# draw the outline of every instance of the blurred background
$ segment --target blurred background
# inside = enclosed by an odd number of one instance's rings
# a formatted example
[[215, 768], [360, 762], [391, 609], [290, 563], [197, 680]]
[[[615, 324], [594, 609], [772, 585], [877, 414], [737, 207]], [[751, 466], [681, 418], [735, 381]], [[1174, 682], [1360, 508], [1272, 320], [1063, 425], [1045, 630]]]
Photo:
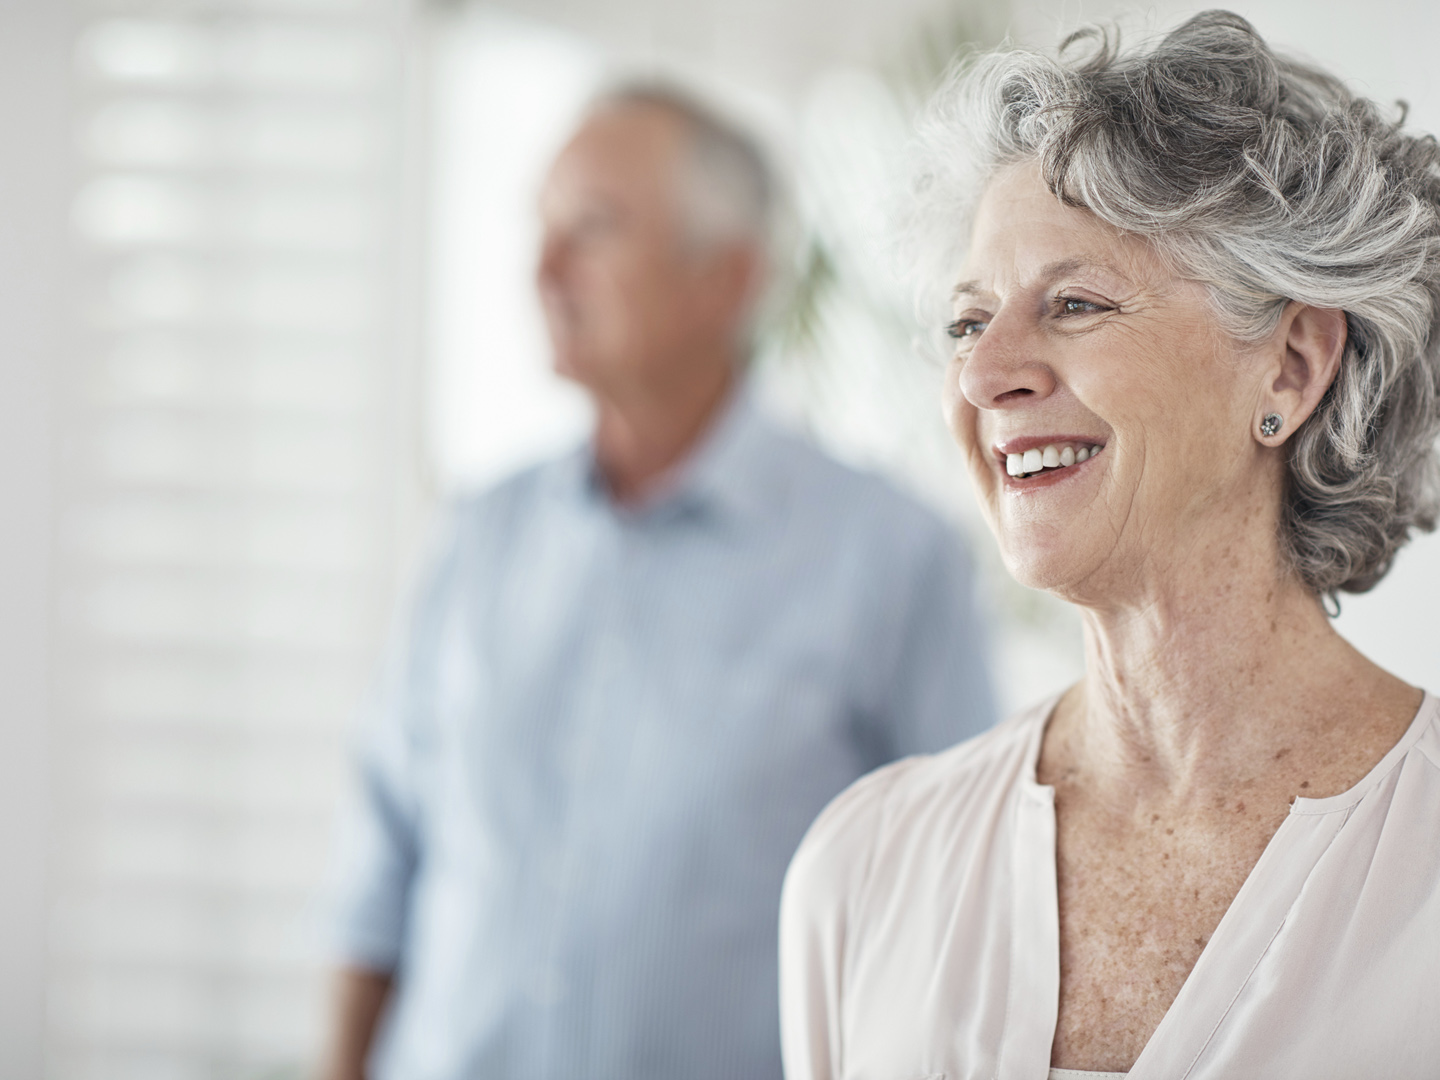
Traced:
[[[1070, 682], [1079, 670], [1076, 620], [1060, 607], [1007, 581], [979, 522], [938, 413], [938, 366], [922, 355], [903, 269], [885, 256], [911, 116], [955, 50], [1004, 38], [1049, 44], [1078, 23], [1123, 13], [1137, 30], [1167, 26], [1194, 8], [1055, 0], [516, 0], [0, 0], [0, 826], [0, 1078], [302, 1078], [316, 1057], [324, 1001], [317, 923], [333, 813], [346, 785], [348, 726], [435, 502], [582, 438], [586, 403], [552, 378], [532, 287], [535, 185], [589, 93], [616, 73], [663, 73], [698, 89], [761, 134], [790, 182], [793, 210], [775, 245], [783, 282], [755, 360], [762, 397], [842, 457], [888, 474], [947, 513], [969, 536], [986, 585], [1002, 703], [1008, 711]], [[1440, 6], [1418, 0], [1377, 0], [1360, 16], [1341, 0], [1251, 0], [1235, 5], [1272, 41], [1320, 59], [1379, 100], [1406, 99], [1419, 128], [1440, 129]], [[1371, 656], [1409, 680], [1440, 691], [1440, 538], [1416, 540], [1374, 594], [1346, 600], [1338, 625]]]

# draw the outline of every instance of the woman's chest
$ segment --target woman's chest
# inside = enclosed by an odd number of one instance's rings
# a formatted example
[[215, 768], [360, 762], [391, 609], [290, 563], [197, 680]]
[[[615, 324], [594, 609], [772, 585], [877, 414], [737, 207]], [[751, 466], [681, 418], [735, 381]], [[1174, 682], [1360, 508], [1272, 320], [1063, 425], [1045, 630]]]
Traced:
[[[1067, 982], [1063, 1008], [1056, 847], [1046, 829], [1049, 808], [1037, 798], [999, 816], [1000, 828], [987, 836], [975, 820], [955, 847], [890, 844], [877, 851], [869, 891], [845, 946], [840, 1075], [847, 1080], [1035, 1080], [1052, 1065], [1130, 1072], [1134, 1080], [1217, 1080], [1238, 1076], [1364, 1076], [1429, 1077], [1440, 1058], [1440, 931], [1440, 847], [1414, 833], [1402, 839], [1356, 813], [1342, 831], [1342, 815], [1294, 816], [1240, 887], [1207, 888], [1208, 863], [1171, 882], [1188, 881], [1190, 903], [1209, 907], [1204, 917], [1152, 904], [1148, 921], [1114, 919], [1094, 937], [1065, 939], [1091, 971], [1090, 997]], [[1123, 1060], [1075, 1061], [1055, 1052], [1062, 1023], [1118, 1030], [1119, 1005], [1131, 1009], [1133, 1043], [1119, 1048]], [[1120, 905], [1132, 890], [1113, 885], [1103, 892], [1067, 890], [1073, 904]], [[1148, 978], [1150, 993], [1106, 1003], [1138, 980]], [[1100, 977], [1105, 952], [1116, 960]], [[1440, 820], [1440, 796], [1430, 820]]]
[[1056, 889], [1061, 974], [1053, 1062], [1064, 1068], [1125, 1071], [1134, 1063], [1170, 1008], [1283, 818], [1283, 807], [1248, 813], [1242, 800], [1198, 822], [1168, 819], [1162, 812], [1136, 815], [1122, 828], [1079, 810], [1057, 814]]
[[[1067, 982], [1062, 1023], [1114, 1027], [1116, 987], [1131, 986], [1132, 1041], [1116, 1065], [1137, 1080], [1218, 1080], [1234, 1076], [1433, 1077], [1440, 1047], [1440, 853], [1433, 831], [1440, 818], [1440, 753], [1399, 768], [1363, 802], [1313, 804], [1290, 810], [1278, 831], [1236, 825], [1249, 846], [1224, 859], [1164, 818], [1155, 822], [1158, 842], [1138, 849], [1114, 838], [1091, 854], [1058, 835], [1074, 822], [1055, 810], [1053, 788], [1019, 783], [1000, 803], [979, 801], [949, 818], [936, 813], [876, 846], [863, 903], [855, 909], [843, 952], [839, 1075], [849, 1080], [1026, 1080], [1047, 1075], [1062, 1024], [1061, 966], [1090, 965], [1092, 994]], [[1105, 1062], [1081, 1063], [1055, 1054], [1054, 1063], [1099, 1070]], [[1061, 942], [1062, 862], [1066, 935]]]

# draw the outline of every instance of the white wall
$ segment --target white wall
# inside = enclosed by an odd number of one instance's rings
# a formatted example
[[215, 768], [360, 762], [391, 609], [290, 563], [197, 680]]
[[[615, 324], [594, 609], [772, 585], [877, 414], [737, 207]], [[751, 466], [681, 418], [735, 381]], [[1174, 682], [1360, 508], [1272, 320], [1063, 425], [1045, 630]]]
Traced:
[[501, 0], [501, 6], [592, 38], [628, 62], [683, 59], [779, 98], [798, 98], [818, 74], [839, 66], [865, 65], [892, 60], [915, 46], [916, 32], [925, 27], [946, 27], [962, 14], [967, 24], [989, 23], [985, 13], [1004, 10], [1006, 4], [973, 0], [676, 0]]
[[536, 197], [546, 169], [575, 126], [581, 109], [602, 78], [604, 59], [591, 43], [538, 22], [486, 9], [435, 22], [430, 66], [431, 150], [426, 211], [428, 230], [426, 403], [423, 424], [428, 465], [440, 491], [477, 488], [579, 440], [590, 425], [590, 406], [578, 389], [554, 375], [533, 276], [541, 237]]
[[68, 149], [65, 99], [68, 68], [68, 14], [63, 4], [9, 0], [0, 6], [0, 334], [0, 571], [0, 1079], [29, 1080], [42, 1075], [46, 838], [49, 794], [47, 752], [49, 589], [54, 449], [51, 416], [51, 387], [61, 346], [59, 308], [66, 241], [65, 212]]

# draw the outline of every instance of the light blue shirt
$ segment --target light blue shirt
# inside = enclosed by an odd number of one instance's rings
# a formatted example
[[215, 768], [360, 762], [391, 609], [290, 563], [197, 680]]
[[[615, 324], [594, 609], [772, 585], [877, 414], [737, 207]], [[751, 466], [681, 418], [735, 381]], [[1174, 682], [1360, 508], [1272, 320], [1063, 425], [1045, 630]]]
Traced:
[[362, 745], [360, 797], [343, 833], [337, 931], [341, 962], [397, 972], [397, 995], [373, 1064], [378, 1077], [396, 1080], [779, 1080], [776, 911], [785, 867], [813, 817], [852, 780], [895, 757], [950, 746], [992, 723], [992, 701], [962, 543], [931, 514], [881, 481], [849, 470], [765, 421], [742, 393], [687, 465], [671, 494], [635, 511], [615, 507], [597, 483], [588, 451], [545, 464], [452, 508], [446, 533], [396, 645]]

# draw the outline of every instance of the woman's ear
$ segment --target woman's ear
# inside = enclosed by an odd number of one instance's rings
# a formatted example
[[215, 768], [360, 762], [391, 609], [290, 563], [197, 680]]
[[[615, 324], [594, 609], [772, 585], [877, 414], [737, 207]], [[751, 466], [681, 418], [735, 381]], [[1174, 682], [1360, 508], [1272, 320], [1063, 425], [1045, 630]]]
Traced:
[[1283, 444], [1313, 412], [1336, 377], [1347, 341], [1348, 327], [1343, 309], [1315, 307], [1291, 301], [1283, 314], [1274, 339], [1279, 346], [1268, 371], [1253, 426], [1257, 439], [1266, 445], [1277, 446]]

